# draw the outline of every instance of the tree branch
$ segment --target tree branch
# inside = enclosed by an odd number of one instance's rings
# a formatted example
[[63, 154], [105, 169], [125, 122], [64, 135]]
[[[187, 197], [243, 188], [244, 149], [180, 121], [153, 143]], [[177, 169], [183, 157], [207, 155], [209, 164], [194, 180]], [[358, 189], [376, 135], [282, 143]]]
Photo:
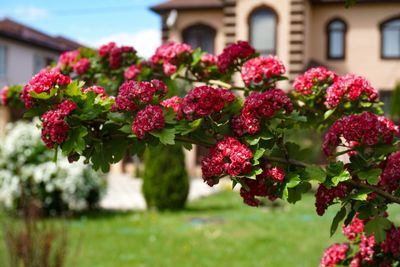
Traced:
[[373, 191], [379, 195], [389, 200], [394, 203], [400, 204], [400, 198], [393, 195], [375, 186], [363, 183], [359, 182], [361, 181], [353, 180], [349, 180], [345, 182], [345, 183], [354, 187], [366, 189], [369, 189]]

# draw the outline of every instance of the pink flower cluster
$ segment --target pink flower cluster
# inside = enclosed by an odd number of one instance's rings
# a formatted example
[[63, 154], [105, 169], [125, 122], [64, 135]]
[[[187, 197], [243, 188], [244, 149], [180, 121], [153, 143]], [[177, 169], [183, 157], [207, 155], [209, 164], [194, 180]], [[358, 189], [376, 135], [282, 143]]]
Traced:
[[216, 65], [218, 61], [218, 57], [212, 54], [207, 54], [209, 53], [202, 55], [201, 61], [203, 64], [207, 66]]
[[80, 60], [76, 62], [73, 66], [73, 70], [76, 74], [81, 75], [85, 74], [89, 68], [90, 68], [91, 64], [90, 60], [87, 58], [81, 58]]
[[281, 183], [284, 179], [286, 173], [279, 167], [273, 167], [263, 171], [263, 173], [257, 176], [255, 180], [247, 178], [242, 179], [243, 186], [240, 190], [240, 194], [243, 199], [244, 203], [250, 206], [260, 206], [260, 201], [255, 197], [267, 197], [272, 201], [277, 198], [277, 183]]
[[70, 77], [64, 75], [59, 72], [48, 69], [43, 69], [30, 80], [27, 85], [25, 85], [21, 94], [22, 101], [25, 103], [26, 108], [31, 108], [33, 103], [32, 102], [32, 98], [29, 92], [34, 92], [38, 94], [43, 93], [49, 93], [51, 89], [57, 86], [64, 86], [68, 85], [71, 81]]
[[73, 50], [71, 51], [63, 52], [60, 56], [58, 62], [57, 67], [62, 68], [62, 69], [72, 67], [76, 62], [79, 56], [79, 50]]
[[391, 229], [386, 232], [386, 237], [385, 241], [382, 242], [381, 247], [382, 251], [387, 254], [390, 254], [393, 258], [400, 259], [400, 228], [397, 228], [393, 226]]
[[315, 87], [319, 87], [325, 85], [330, 85], [337, 80], [337, 76], [334, 72], [327, 69], [321, 66], [313, 68], [307, 70], [304, 74], [299, 76], [294, 80], [293, 85], [297, 92], [303, 95], [311, 95], [313, 92]]
[[140, 139], [144, 139], [145, 133], [164, 128], [165, 124], [165, 121], [162, 108], [158, 106], [152, 105], [146, 105], [145, 109], [141, 110], [137, 113], [132, 125], [132, 130], [136, 135]]
[[115, 105], [117, 109], [125, 111], [130, 110], [132, 111], [137, 109], [137, 104], [144, 103], [150, 103], [154, 98], [156, 96], [163, 97], [168, 91], [168, 89], [164, 82], [157, 80], [152, 80], [149, 82], [139, 82], [132, 80], [124, 82], [120, 87], [116, 100]]
[[134, 79], [140, 74], [141, 68], [140, 64], [134, 64], [136, 65], [132, 65], [127, 68], [124, 73], [124, 79], [127, 80], [132, 80]]
[[5, 86], [1, 89], [0, 94], [0, 104], [6, 106], [8, 102], [8, 97], [9, 87], [7, 86]]
[[219, 55], [218, 56], [217, 66], [221, 73], [225, 73], [228, 69], [238, 63], [239, 60], [245, 60], [247, 59], [256, 53], [255, 49], [248, 44], [250, 43], [243, 41], [239, 41], [237, 42], [232, 44], [224, 48], [223, 52]]
[[41, 138], [48, 148], [53, 148], [55, 144], [61, 144], [68, 138], [69, 125], [65, 122], [64, 118], [69, 115], [72, 111], [76, 109], [77, 107], [76, 103], [70, 100], [66, 100], [59, 104], [55, 110], [50, 110], [46, 112], [42, 115], [42, 129]]
[[285, 72], [285, 67], [281, 61], [277, 57], [273, 56], [266, 57], [259, 57], [251, 59], [245, 62], [242, 68], [241, 72], [242, 78], [246, 86], [253, 85], [258, 86], [267, 84], [271, 82], [270, 79], [276, 77], [282, 76]]
[[284, 111], [287, 113], [291, 113], [293, 110], [293, 105], [290, 99], [282, 90], [278, 89], [273, 89], [262, 93], [258, 92], [253, 92], [250, 96], [246, 98], [241, 114], [237, 116], [232, 119], [232, 128], [234, 132], [237, 136], [241, 136], [245, 134], [257, 134], [260, 130], [260, 125], [261, 119], [267, 120], [275, 115], [278, 111]]
[[211, 186], [218, 183], [220, 176], [227, 174], [231, 176], [237, 176], [241, 174], [245, 174], [251, 172], [252, 166], [250, 160], [253, 156], [251, 150], [235, 138], [226, 136], [211, 148], [209, 155], [204, 158], [201, 163], [203, 178], [206, 183]]
[[132, 53], [136, 53], [136, 51], [133, 47], [125, 46], [118, 47], [115, 42], [111, 42], [107, 44], [100, 47], [98, 52], [101, 58], [102, 57], [103, 58], [108, 57], [109, 64], [112, 69], [116, 69], [120, 67], [122, 63], [122, 60], [123, 54]]
[[164, 100], [159, 104], [165, 108], [170, 108], [176, 113], [178, 113], [181, 107], [182, 101], [183, 100], [181, 97], [177, 96], [174, 96], [172, 97]]
[[338, 264], [343, 261], [347, 258], [347, 253], [349, 249], [349, 245], [347, 244], [334, 244], [327, 249], [326, 249], [322, 258], [319, 266], [322, 267], [334, 267]]
[[169, 76], [174, 74], [177, 70], [177, 66], [188, 57], [190, 56], [193, 51], [192, 47], [190, 45], [182, 43], [169, 42], [169, 43], [164, 44], [157, 48], [154, 55], [151, 58], [151, 62], [157, 66], [162, 61], [164, 73]]
[[369, 102], [374, 102], [378, 97], [378, 91], [370, 85], [370, 83], [363, 77], [355, 75], [350, 74], [345, 76], [339, 77], [327, 90], [325, 105], [329, 108], [332, 109], [339, 105], [344, 100], [355, 102], [353, 101], [359, 100], [362, 96], [366, 95]]
[[370, 112], [364, 112], [360, 114], [346, 116], [338, 120], [333, 124], [324, 137], [323, 148], [325, 155], [330, 156], [335, 151], [336, 147], [340, 145], [341, 141], [342, 136], [348, 144], [365, 144], [370, 146], [382, 142], [388, 144], [392, 142], [394, 136], [399, 135], [399, 128], [390, 120], [382, 116], [378, 116]]
[[336, 198], [340, 199], [345, 197], [347, 190], [347, 186], [343, 184], [340, 184], [335, 187], [329, 188], [324, 185], [325, 184], [320, 184], [317, 191], [315, 195], [316, 199], [315, 206], [316, 206], [316, 210], [318, 215], [321, 216], [324, 214], [326, 209], [333, 203]]
[[392, 154], [387, 158], [385, 166], [381, 175], [380, 176], [380, 182], [379, 184], [386, 190], [390, 192], [392, 192], [398, 189], [400, 185], [400, 151], [399, 151]]
[[185, 118], [188, 120], [192, 120], [203, 117], [222, 111], [226, 103], [234, 102], [236, 96], [230, 91], [224, 89], [218, 88], [214, 88], [210, 86], [200, 86], [192, 89], [188, 93], [183, 99], [178, 115], [178, 119]]
[[351, 241], [355, 240], [358, 236], [362, 234], [364, 230], [364, 221], [355, 216], [350, 224], [346, 225], [343, 225], [342, 230], [343, 234]]

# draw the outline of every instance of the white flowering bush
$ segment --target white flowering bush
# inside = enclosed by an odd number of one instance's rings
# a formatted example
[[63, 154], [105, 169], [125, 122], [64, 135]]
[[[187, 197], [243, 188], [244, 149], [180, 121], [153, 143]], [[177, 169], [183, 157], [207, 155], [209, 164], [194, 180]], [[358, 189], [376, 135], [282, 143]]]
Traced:
[[36, 127], [37, 121], [30, 123], [23, 121], [7, 125], [7, 133], [5, 137], [0, 140], [0, 202], [8, 208], [18, 208], [20, 204], [21, 195], [24, 194], [34, 197], [41, 201], [42, 207], [45, 212], [57, 213], [69, 209], [75, 209], [90, 208], [97, 205], [104, 188], [105, 183], [104, 176], [100, 175], [91, 168], [80, 161], [76, 162], [71, 165], [66, 158], [58, 155], [58, 159], [54, 162], [54, 151], [48, 150], [41, 141], [41, 137], [40, 130]]

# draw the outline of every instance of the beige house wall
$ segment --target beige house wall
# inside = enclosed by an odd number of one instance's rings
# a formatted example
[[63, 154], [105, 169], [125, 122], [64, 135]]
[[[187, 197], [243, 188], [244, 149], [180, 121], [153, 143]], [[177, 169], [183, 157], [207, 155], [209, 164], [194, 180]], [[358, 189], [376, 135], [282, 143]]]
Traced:
[[57, 59], [59, 54], [55, 52], [51, 52], [47, 50], [34, 47], [27, 45], [22, 44], [19, 42], [12, 41], [4, 38], [0, 38], [0, 45], [5, 45], [7, 48], [6, 64], [7, 72], [5, 77], [0, 77], [0, 86], [18, 84], [24, 83], [28, 81], [34, 74], [34, 59], [35, 55], [41, 55], [45, 57]]
[[[396, 82], [400, 80], [400, 60], [381, 59], [380, 55], [381, 47], [381, 38], [379, 26], [381, 22], [392, 17], [400, 14], [400, 4], [382, 4], [364, 4], [356, 5], [349, 9], [340, 9], [335, 5], [330, 5], [316, 6], [312, 7], [312, 18], [310, 27], [312, 35], [309, 52], [310, 58], [327, 65], [340, 74], [353, 73], [367, 77], [374, 87], [385, 90], [389, 90], [395, 87]], [[331, 19], [339, 17], [345, 21], [348, 27], [346, 39], [346, 58], [343, 60], [330, 60], [326, 59], [327, 40], [326, 29], [326, 25]]]
[[[34, 59], [35, 55], [40, 55], [49, 58], [53, 58], [57, 60], [59, 53], [54, 52], [50, 52], [46, 50], [26, 45], [4, 38], [0, 38], [0, 45], [6, 45], [6, 76], [0, 76], [0, 88], [6, 85], [10, 85], [21, 84], [26, 83], [34, 74]], [[4, 129], [7, 122], [9, 121], [10, 117], [8, 109], [5, 107], [0, 107], [0, 135], [4, 133]]]
[[253, 10], [259, 7], [264, 6], [270, 7], [272, 9], [277, 13], [277, 41], [276, 45], [277, 51], [277, 56], [283, 61], [285, 65], [289, 65], [289, 43], [290, 21], [290, 4], [289, 0], [244, 0], [237, 0], [236, 13], [236, 23], [237, 27], [236, 34], [236, 40], [249, 40], [249, 16]]
[[169, 32], [169, 40], [178, 42], [182, 42], [182, 33], [186, 28], [196, 24], [204, 24], [213, 28], [216, 30], [215, 49], [215, 53], [221, 53], [224, 47], [223, 17], [223, 13], [222, 10], [208, 10], [206, 11], [202, 10], [200, 11], [178, 11], [177, 19], [174, 25]]

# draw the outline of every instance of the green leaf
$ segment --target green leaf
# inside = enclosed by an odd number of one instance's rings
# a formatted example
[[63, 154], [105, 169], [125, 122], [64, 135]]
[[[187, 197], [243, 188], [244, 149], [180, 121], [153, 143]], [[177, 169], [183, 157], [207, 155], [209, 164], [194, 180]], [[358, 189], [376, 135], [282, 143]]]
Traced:
[[322, 183], [325, 182], [326, 177], [326, 173], [325, 172], [320, 166], [314, 165], [310, 165], [306, 167], [304, 173], [306, 180], [312, 180], [317, 181]]
[[263, 169], [259, 167], [257, 168], [253, 168], [252, 172], [249, 172], [251, 173], [244, 175], [246, 176], [242, 176], [244, 177], [255, 180], [257, 175], [260, 175], [263, 171]]
[[330, 235], [333, 236], [333, 235], [336, 231], [340, 222], [345, 218], [347, 212], [345, 207], [342, 207], [337, 213], [334, 218], [331, 225], [330, 231]]
[[324, 114], [324, 120], [326, 120], [337, 110], [335, 109], [330, 109], [332, 110], [327, 110]]
[[255, 165], [259, 164], [259, 161], [258, 161], [264, 154], [266, 150], [267, 149], [261, 148], [259, 148], [254, 154], [253, 156], [254, 164]]
[[379, 177], [382, 172], [382, 170], [378, 168], [377, 168], [370, 170], [366, 171], [362, 171], [358, 173], [358, 177], [363, 180], [367, 180], [368, 183], [372, 185], [374, 185], [378, 184], [379, 180]]
[[176, 121], [176, 114], [172, 109], [168, 109], [164, 111], [164, 114], [165, 122], [169, 124], [174, 124], [178, 123]]
[[377, 217], [372, 220], [366, 223], [365, 226], [364, 230], [367, 236], [368, 235], [374, 234], [376, 242], [379, 243], [385, 240], [386, 236], [386, 230], [390, 229], [392, 226], [392, 224], [387, 218], [383, 217]]
[[311, 184], [307, 182], [301, 182], [298, 186], [291, 188], [289, 188], [287, 189], [288, 193], [287, 200], [288, 202], [293, 204], [302, 199], [302, 194], [307, 193], [311, 188]]
[[286, 175], [286, 178], [288, 181], [286, 185], [287, 188], [293, 188], [300, 184], [301, 182], [300, 176], [298, 174], [294, 173], [290, 173]]
[[167, 145], [174, 145], [175, 143], [175, 130], [174, 128], [168, 129], [169, 128], [165, 128], [160, 131], [158, 131], [150, 132], [150, 134], [156, 137], [158, 137], [161, 143]]
[[65, 91], [65, 94], [69, 96], [81, 96], [82, 94], [80, 86], [82, 84], [78, 84], [78, 82], [76, 81], [74, 81], [68, 85]]
[[125, 125], [120, 128], [119, 127], [119, 131], [120, 131], [127, 134], [132, 134], [132, 126], [128, 124], [126, 125]]
[[340, 174], [331, 178], [331, 180], [334, 186], [336, 186], [341, 182], [343, 182], [348, 180], [352, 177], [351, 176], [348, 170], [343, 170]]
[[344, 163], [340, 161], [336, 162], [334, 162], [328, 165], [326, 169], [327, 174], [331, 176], [336, 176], [342, 173], [342, 172], [344, 168]]
[[261, 137], [258, 135], [249, 135], [251, 136], [246, 136], [245, 139], [246, 142], [251, 146], [258, 144], [258, 141], [259, 143]]
[[29, 92], [30, 95], [34, 98], [43, 100], [47, 100], [56, 95], [57, 91], [58, 91], [57, 88], [52, 88], [50, 91], [50, 93], [45, 92], [39, 93], [39, 94], [33, 91]]

